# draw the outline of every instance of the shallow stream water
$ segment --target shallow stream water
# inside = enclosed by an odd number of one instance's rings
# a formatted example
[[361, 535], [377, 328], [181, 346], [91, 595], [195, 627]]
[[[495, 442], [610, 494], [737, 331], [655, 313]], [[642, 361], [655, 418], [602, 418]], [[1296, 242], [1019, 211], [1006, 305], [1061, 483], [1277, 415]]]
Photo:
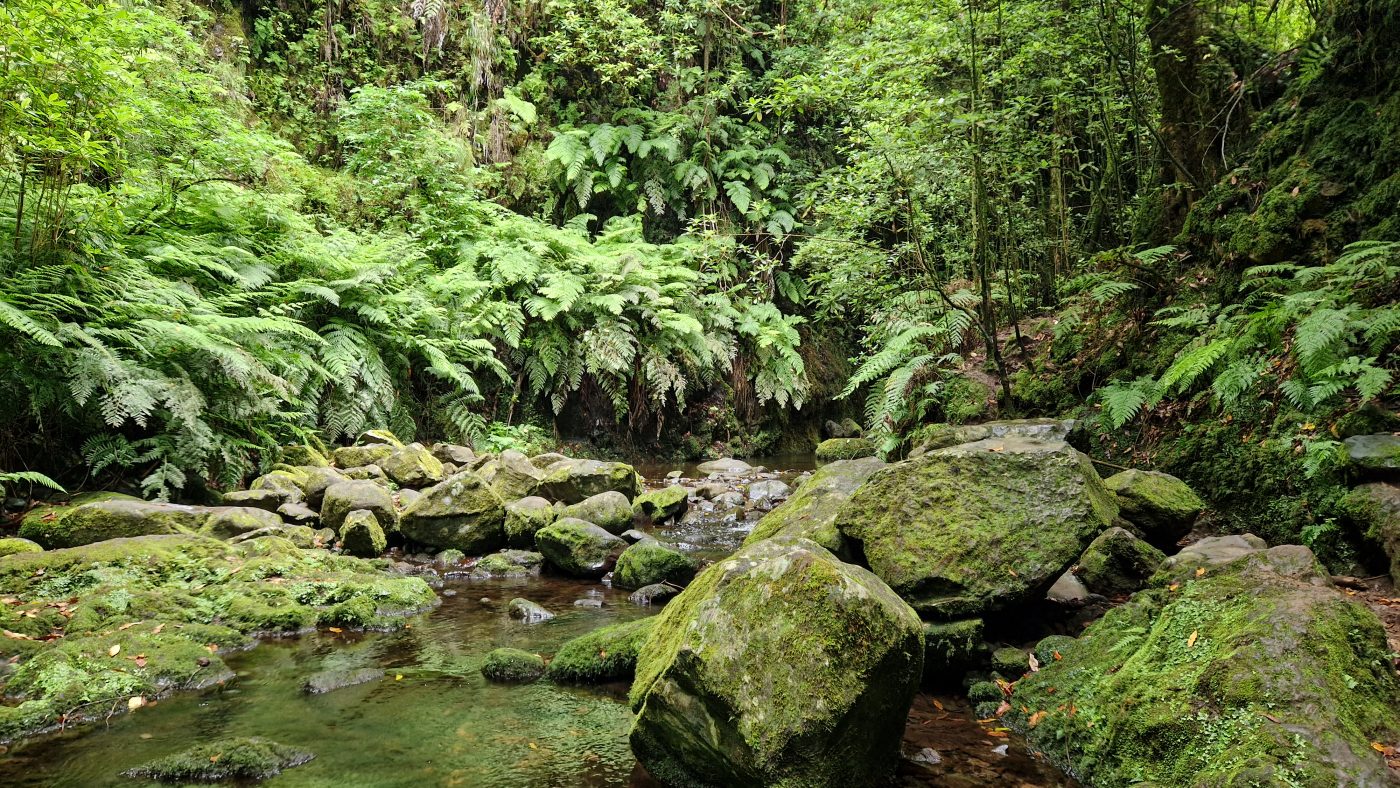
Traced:
[[[439, 591], [443, 605], [396, 633], [336, 633], [325, 630], [300, 637], [263, 641], [258, 647], [227, 659], [238, 678], [208, 692], [179, 694], [132, 713], [11, 747], [0, 759], [0, 786], [133, 786], [145, 782], [120, 776], [122, 771], [201, 742], [228, 736], [259, 736], [315, 753], [315, 759], [263, 783], [288, 788], [322, 786], [653, 786], [635, 762], [626, 743], [631, 714], [625, 702], [625, 685], [573, 689], [542, 682], [521, 686], [488, 684], [477, 670], [490, 650], [506, 645], [550, 655], [567, 640], [601, 626], [653, 614], [655, 610], [631, 604], [626, 593], [595, 582], [547, 577], [518, 580], [445, 579]], [[903, 747], [911, 755], [927, 748], [937, 752], [938, 763], [902, 762], [897, 780], [900, 785], [1067, 785], [1068, 781], [990, 724], [979, 724], [964, 701], [951, 697], [920, 695], [912, 709]], [[656, 532], [703, 557], [716, 558], [736, 548], [753, 522], [717, 514]], [[384, 670], [383, 679], [314, 696], [301, 690], [308, 676], [321, 671], [370, 667]], [[524, 624], [505, 617], [506, 601], [527, 596], [558, 615], [545, 623]], [[670, 466], [652, 466], [644, 470], [657, 486]], [[694, 477], [694, 467], [673, 466]], [[603, 605], [575, 606], [577, 599]]]

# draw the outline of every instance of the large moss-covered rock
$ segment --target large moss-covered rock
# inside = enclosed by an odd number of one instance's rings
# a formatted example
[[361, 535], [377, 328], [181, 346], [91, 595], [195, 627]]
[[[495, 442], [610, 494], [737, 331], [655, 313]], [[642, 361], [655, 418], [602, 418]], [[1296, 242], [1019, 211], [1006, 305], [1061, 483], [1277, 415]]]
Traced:
[[630, 699], [637, 716], [630, 738], [634, 753], [651, 774], [667, 785], [706, 786], [754, 785], [791, 786], [884, 784], [897, 764], [900, 740], [923, 664], [923, 626], [915, 612], [869, 571], [842, 563], [822, 547], [804, 538], [761, 541], [710, 567], [660, 613], [640, 653]]
[[[17, 601], [0, 607], [0, 628], [15, 634], [5, 639], [5, 653], [16, 661], [3, 683], [9, 702], [0, 706], [0, 741], [21, 737], [53, 725], [66, 713], [70, 725], [91, 716], [106, 716], [111, 704], [82, 705], [93, 699], [143, 697], [150, 699], [175, 690], [201, 688], [233, 677], [220, 656], [225, 650], [248, 647], [253, 633], [289, 634], [317, 626], [387, 629], [401, 627], [407, 617], [437, 603], [431, 588], [419, 577], [386, 577], [367, 562], [318, 550], [301, 550], [285, 539], [269, 535], [235, 546], [201, 535], [178, 534], [115, 539], [78, 547], [9, 556], [0, 561], [0, 595]], [[274, 549], [246, 550], [249, 545]]]
[[1091, 785], [1386, 785], [1394, 778], [1370, 742], [1393, 743], [1400, 737], [1400, 685], [1390, 664], [1384, 631], [1372, 612], [1331, 587], [1327, 574], [1305, 547], [1284, 546], [1248, 554], [1230, 563], [1197, 566], [1190, 561], [1154, 576], [1153, 586], [1091, 626], [1076, 643], [1056, 648], [1062, 659], [1047, 662], [1016, 684], [1008, 719], [1054, 761]]
[[1150, 542], [1160, 547], [1169, 547], [1189, 532], [1196, 519], [1205, 508], [1205, 502], [1184, 482], [1170, 474], [1132, 469], [1112, 475], [1104, 482], [1117, 496], [1122, 516], [1140, 529]]
[[202, 533], [218, 538], [226, 539], [255, 531], [282, 527], [286, 524], [277, 513], [250, 507], [224, 506], [226, 507], [209, 507], [205, 518], [199, 529]]
[[22, 553], [36, 552], [40, 552], [44, 549], [37, 543], [27, 539], [15, 537], [0, 538], [0, 558], [10, 555]]
[[545, 673], [546, 666], [544, 660], [540, 655], [514, 648], [498, 648], [488, 653], [481, 668], [481, 673], [487, 680], [502, 683], [526, 683], [537, 680]]
[[545, 674], [550, 680], [561, 683], [580, 684], [627, 680], [633, 677], [639, 651], [651, 630], [655, 618], [650, 617], [604, 627], [569, 641], [562, 646], [550, 662]]
[[571, 504], [580, 502], [591, 496], [610, 491], [622, 493], [630, 500], [640, 494], [643, 488], [641, 478], [632, 466], [623, 463], [581, 459], [555, 463], [550, 466], [539, 483], [536, 494], [551, 500]]
[[309, 467], [304, 469], [307, 474], [303, 488], [305, 504], [318, 511], [322, 505], [325, 491], [335, 484], [351, 479], [335, 468], [317, 468]]
[[372, 558], [381, 555], [387, 547], [386, 535], [372, 511], [356, 510], [349, 513], [344, 519], [339, 535], [342, 550], [349, 555], [365, 558]]
[[468, 471], [459, 473], [428, 489], [402, 513], [401, 532], [410, 539], [432, 547], [458, 549], [469, 555], [481, 555], [504, 545], [505, 504], [493, 489], [477, 474]]
[[480, 468], [478, 473], [490, 483], [492, 487], [503, 500], [510, 501], [535, 495], [537, 489], [545, 473], [539, 469], [522, 453], [514, 450], [507, 450]]
[[600, 577], [613, 568], [618, 558], [628, 547], [627, 542], [592, 523], [572, 518], [562, 518], [536, 533], [536, 546], [550, 564], [567, 574], [579, 577]]
[[947, 685], [960, 680], [965, 671], [985, 654], [984, 623], [982, 619], [966, 619], [952, 622], [931, 622], [925, 624], [925, 647], [924, 680], [931, 684]]
[[261, 509], [276, 513], [282, 506], [300, 503], [303, 493], [298, 489], [295, 501], [291, 501], [282, 491], [269, 489], [248, 489], [231, 491], [223, 494], [219, 502], [226, 506], [248, 507]]
[[278, 461], [289, 466], [308, 467], [329, 467], [329, 459], [321, 449], [304, 444], [282, 446], [278, 453]]
[[305, 488], [309, 478], [308, 472], [301, 471], [277, 469], [257, 478], [250, 484], [250, 491], [272, 491], [281, 496], [283, 503], [295, 502], [303, 500]]
[[373, 444], [362, 446], [339, 447], [332, 451], [332, 457], [336, 466], [342, 469], [360, 468], [371, 465], [377, 465], [393, 454], [398, 447], [387, 444]]
[[1039, 599], [1096, 535], [1110, 526], [1118, 508], [1086, 456], [1062, 442], [999, 437], [936, 451], [877, 471], [851, 497], [837, 516], [837, 528], [847, 537], [860, 541], [870, 569], [923, 614], [940, 619], [974, 617], [1031, 599]]
[[646, 521], [661, 522], [677, 518], [684, 514], [688, 506], [689, 495], [686, 488], [678, 485], [673, 485], [662, 489], [644, 493], [636, 498], [632, 503], [632, 510], [635, 517]]
[[21, 521], [20, 531], [22, 536], [25, 532], [37, 533], [53, 527], [55, 521], [60, 520], [81, 505], [106, 501], [127, 501], [140, 502], [142, 499], [126, 494], [109, 491], [94, 491], [76, 494], [64, 502], [43, 503], [37, 504], [24, 515]]
[[517, 578], [538, 575], [545, 559], [540, 553], [516, 549], [509, 549], [481, 558], [472, 569], [471, 576], [474, 579], [505, 578]]
[[854, 492], [873, 474], [887, 465], [878, 458], [870, 457], [861, 459], [830, 462], [818, 469], [788, 500], [765, 515], [745, 540], [744, 546], [776, 536], [798, 536], [810, 539], [844, 559], [850, 557], [850, 549], [835, 525], [838, 512]]
[[443, 464], [437, 459], [421, 444], [413, 443], [388, 455], [377, 463], [391, 480], [403, 487], [417, 488], [435, 484], [443, 480], [444, 475]]
[[1400, 586], [1400, 484], [1389, 482], [1374, 482], [1361, 485], [1354, 489], [1345, 497], [1343, 504], [1352, 520], [1359, 525], [1368, 538], [1378, 543], [1388, 559], [1390, 573], [1393, 581]]
[[821, 442], [815, 449], [816, 460], [825, 462], [843, 460], [850, 460], [874, 456], [876, 452], [875, 444], [871, 440], [864, 438], [832, 438]]
[[314, 754], [261, 738], [253, 737], [226, 739], [198, 744], [184, 751], [148, 762], [122, 773], [128, 777], [149, 779], [169, 783], [210, 783], [234, 780], [243, 781], [263, 780], [276, 776], [286, 769], [301, 765], [313, 759]]
[[690, 582], [698, 568], [696, 560], [674, 548], [652, 539], [647, 539], [632, 545], [625, 550], [617, 560], [613, 581], [617, 587], [627, 590], [639, 589], [645, 586], [663, 582], [681, 586]]
[[1394, 475], [1395, 471], [1400, 471], [1400, 435], [1392, 434], [1377, 434], [1373, 435], [1358, 435], [1346, 438], [1344, 445], [1347, 461], [1353, 468], [1365, 472]]
[[1131, 593], [1143, 587], [1165, 560], [1165, 554], [1121, 527], [1113, 527], [1096, 537], [1078, 561], [1075, 575], [1092, 592], [1108, 596]]
[[476, 459], [476, 453], [469, 447], [447, 443], [433, 444], [431, 451], [434, 457], [443, 463], [450, 463], [460, 466], [466, 465]]
[[339, 533], [347, 515], [353, 511], [362, 510], [372, 512], [386, 534], [397, 532], [399, 515], [390, 492], [384, 486], [368, 480], [352, 480], [334, 484], [325, 491], [320, 512], [321, 525]]
[[1042, 441], [1065, 441], [1076, 424], [1073, 419], [1038, 418], [1034, 419], [996, 421], [965, 425], [943, 424], [930, 425], [919, 432], [921, 454], [925, 452], [993, 438], [1024, 438]]
[[404, 444], [394, 433], [386, 429], [372, 429], [363, 432], [356, 438], [355, 445], [360, 447], [378, 445], [386, 445], [396, 448], [402, 448]]
[[507, 544], [513, 547], [529, 549], [535, 547], [535, 536], [538, 531], [556, 520], [559, 512], [545, 499], [535, 495], [505, 504], [504, 534]]
[[49, 549], [79, 546], [108, 539], [150, 535], [204, 532], [222, 539], [261, 528], [279, 525], [283, 522], [278, 515], [264, 510], [246, 507], [206, 507], [117, 499], [80, 504], [48, 520], [41, 517], [25, 519], [18, 534]]
[[632, 507], [625, 495], [615, 491], [607, 491], [589, 497], [577, 503], [562, 508], [559, 512], [559, 517], [580, 519], [597, 525], [610, 533], [617, 535], [630, 528], [632, 523]]

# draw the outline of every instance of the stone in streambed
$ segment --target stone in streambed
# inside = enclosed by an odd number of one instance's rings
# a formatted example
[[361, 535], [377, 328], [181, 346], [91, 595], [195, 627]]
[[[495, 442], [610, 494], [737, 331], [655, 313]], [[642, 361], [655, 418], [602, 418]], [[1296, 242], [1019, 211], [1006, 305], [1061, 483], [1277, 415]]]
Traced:
[[835, 523], [842, 535], [860, 542], [871, 570], [923, 614], [936, 619], [975, 617], [1044, 596], [1051, 584], [1079, 557], [1092, 539], [1111, 525], [1118, 507], [1086, 456], [1062, 443], [1005, 437], [940, 450], [878, 470], [842, 506]]
[[437, 548], [457, 548], [470, 555], [480, 555], [502, 547], [504, 540], [505, 505], [501, 498], [480, 476], [468, 471], [459, 473], [428, 489], [404, 511], [401, 520], [401, 530], [405, 536], [422, 544]]
[[700, 463], [696, 468], [700, 473], [709, 474], [738, 475], [752, 471], [754, 467], [743, 461], [731, 458], [721, 458]]
[[637, 497], [632, 503], [632, 511], [635, 516], [645, 521], [662, 522], [677, 518], [684, 514], [688, 506], [689, 495], [686, 488], [678, 485], [673, 485], [663, 489], [645, 493]]
[[339, 447], [332, 451], [332, 457], [337, 467], [344, 470], [376, 465], [390, 456], [397, 450], [396, 446], [385, 444], [373, 444], [364, 446]]
[[1091, 785], [1386, 785], [1394, 775], [1371, 743], [1400, 741], [1400, 684], [1390, 663], [1384, 630], [1371, 610], [1332, 587], [1325, 571], [1305, 547], [1283, 546], [1250, 552], [1230, 561], [1205, 564], [1189, 559], [1159, 572], [1148, 587], [1089, 627], [1080, 639], [1056, 648], [1062, 659], [1048, 661], [1017, 683], [1005, 719], [1062, 768]]
[[1121, 527], [1113, 527], [1096, 537], [1078, 561], [1075, 574], [1091, 592], [1106, 595], [1127, 595], [1143, 587], [1166, 559], [1162, 552]]
[[199, 744], [179, 753], [154, 760], [124, 772], [124, 776], [174, 783], [264, 780], [276, 776], [284, 770], [307, 763], [314, 758], [314, 754], [258, 737], [226, 739]]
[[510, 600], [507, 606], [507, 613], [510, 618], [520, 620], [526, 623], [536, 623], [553, 619], [555, 615], [538, 604], [529, 600], [520, 598]]
[[534, 576], [540, 573], [544, 558], [540, 553], [515, 549], [509, 549], [483, 557], [472, 569], [471, 575], [472, 579], [515, 578]]
[[624, 494], [614, 491], [607, 491], [590, 497], [578, 503], [566, 506], [559, 510], [558, 518], [574, 518], [595, 524], [613, 534], [619, 534], [630, 527], [632, 520], [632, 506]]
[[320, 515], [322, 525], [338, 533], [351, 511], [362, 510], [372, 512], [385, 534], [398, 531], [398, 513], [391, 494], [385, 487], [367, 480], [352, 480], [334, 484], [324, 492]]
[[[247, 507], [263, 509], [270, 512], [277, 512], [280, 507], [290, 502], [288, 497], [283, 491], [271, 489], [250, 489], [229, 492], [222, 495], [220, 502], [226, 506]], [[302, 497], [300, 488], [297, 489], [296, 502], [300, 501]]]
[[698, 562], [676, 549], [653, 539], [646, 539], [638, 542], [625, 549], [618, 558], [614, 572], [613, 581], [616, 586], [624, 590], [638, 589], [648, 585], [663, 583], [683, 586], [690, 582], [698, 568]]
[[580, 502], [591, 496], [610, 491], [622, 493], [630, 500], [642, 492], [641, 478], [632, 466], [618, 462], [605, 462], [594, 460], [569, 460], [556, 463], [550, 466], [539, 483], [536, 494], [553, 501], [560, 501], [567, 505]]
[[512, 547], [529, 549], [535, 547], [535, 535], [539, 530], [552, 523], [558, 518], [559, 513], [546, 499], [536, 496], [531, 496], [505, 504], [504, 534], [507, 544]]
[[308, 677], [303, 686], [303, 691], [309, 694], [322, 694], [349, 687], [380, 680], [384, 674], [383, 669], [373, 668], [332, 670], [318, 672]]
[[487, 680], [500, 683], [526, 683], [538, 680], [545, 672], [545, 661], [540, 655], [513, 648], [498, 648], [488, 653], [480, 670], [482, 674]]
[[924, 627], [914, 611], [868, 570], [842, 563], [814, 542], [802, 539], [777, 539], [760, 542], [709, 568], [659, 614], [641, 650], [630, 698], [637, 715], [630, 737], [633, 751], [648, 772], [665, 784], [695, 786], [762, 785], [878, 785], [888, 779], [896, 765], [902, 733], [923, 665]]
[[418, 488], [441, 482], [444, 477], [443, 464], [437, 459], [421, 444], [413, 443], [390, 454], [377, 463], [391, 480], [403, 487]]
[[23, 553], [36, 552], [42, 552], [43, 548], [38, 544], [30, 540], [16, 537], [10, 537], [8, 538], [0, 538], [0, 558], [10, 555]]
[[855, 491], [873, 474], [887, 465], [884, 461], [874, 457], [852, 460], [831, 462], [821, 467], [788, 500], [765, 515], [745, 540], [745, 546], [776, 536], [796, 536], [811, 539], [840, 557], [851, 558], [851, 551], [836, 526], [836, 518], [841, 508]]
[[562, 518], [536, 533], [536, 546], [549, 563], [565, 573], [578, 577], [600, 577], [613, 568], [618, 558], [628, 546], [625, 541], [594, 524], [571, 518]]
[[871, 440], [863, 438], [833, 438], [822, 442], [815, 448], [815, 456], [818, 461], [850, 460], [874, 456], [876, 452], [876, 446]]
[[1190, 531], [1196, 519], [1205, 508], [1205, 502], [1184, 482], [1170, 474], [1132, 469], [1112, 475], [1105, 480], [1105, 484], [1117, 497], [1122, 517], [1140, 529], [1150, 543], [1160, 548], [1169, 548]]
[[783, 499], [789, 496], [792, 491], [791, 487], [783, 481], [776, 479], [768, 479], [751, 483], [746, 490], [748, 500], [754, 502], [765, 502]]
[[661, 606], [680, 593], [682, 589], [672, 586], [658, 583], [641, 587], [628, 596], [631, 603], [641, 606]]
[[550, 662], [545, 674], [552, 682], [575, 684], [598, 683], [630, 679], [635, 671], [638, 651], [649, 634], [654, 623], [654, 616], [604, 627], [569, 641], [562, 646]]
[[344, 519], [340, 532], [341, 549], [347, 554], [363, 558], [372, 558], [380, 555], [387, 549], [387, 538], [374, 513], [363, 510], [356, 510], [348, 514]]

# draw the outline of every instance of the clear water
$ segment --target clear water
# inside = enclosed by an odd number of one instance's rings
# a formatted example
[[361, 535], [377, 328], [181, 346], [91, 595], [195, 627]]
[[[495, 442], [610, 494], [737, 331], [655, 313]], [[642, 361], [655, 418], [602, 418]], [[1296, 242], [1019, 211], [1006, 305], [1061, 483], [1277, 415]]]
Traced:
[[[573, 689], [544, 682], [518, 686], [489, 684], [477, 672], [486, 652], [505, 645], [549, 655], [567, 640], [601, 626], [655, 613], [629, 603], [626, 593], [594, 582], [544, 577], [521, 580], [445, 580], [442, 605], [399, 633], [318, 633], [298, 638], [268, 641], [227, 661], [239, 676], [228, 684], [201, 694], [184, 693], [107, 721], [15, 745], [0, 757], [0, 786], [133, 786], [143, 782], [120, 776], [124, 770], [204, 741], [227, 736], [260, 736], [315, 753], [316, 758], [263, 784], [289, 788], [368, 786], [653, 786], [635, 762], [626, 743], [631, 714], [625, 703], [625, 685]], [[900, 785], [1062, 785], [1068, 782], [1013, 740], [990, 733], [957, 698], [921, 695], [912, 711], [904, 745], [909, 754], [931, 746], [943, 759], [936, 765], [901, 764]], [[707, 557], [734, 549], [752, 524], [742, 520], [714, 518], [659, 531]], [[300, 687], [308, 676], [321, 670], [383, 668], [384, 679], [319, 695], [307, 695]], [[523, 624], [504, 616], [505, 602], [518, 595], [532, 599], [558, 615], [547, 623]], [[602, 608], [574, 606], [575, 599], [602, 600]]]

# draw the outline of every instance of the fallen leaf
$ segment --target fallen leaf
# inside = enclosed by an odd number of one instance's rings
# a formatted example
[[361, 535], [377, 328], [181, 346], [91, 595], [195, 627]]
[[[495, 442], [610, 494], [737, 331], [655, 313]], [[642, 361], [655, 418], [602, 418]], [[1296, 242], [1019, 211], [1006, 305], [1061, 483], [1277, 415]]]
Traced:
[[1045, 711], [1041, 710], [1036, 712], [1029, 717], [1027, 721], [1028, 727], [1034, 728], [1043, 720], [1046, 715]]
[[336, 627], [328, 627], [328, 631], [339, 634], [343, 632], [342, 628]]
[[222, 754], [217, 754], [209, 757], [209, 761], [212, 763], [217, 763]]
[[164, 628], [166, 624], [162, 623], [153, 628], [151, 632], [152, 635], [160, 634]]
[[944, 711], [944, 706], [936, 699], [932, 699], [932, 703], [935, 708], [940, 711]]
[[1206, 567], [1200, 567], [1195, 570], [1195, 577], [1203, 577], [1206, 573]]
[[1006, 738], [1009, 736], [1008, 732], [1002, 729], [997, 729], [986, 732], [991, 736], [999, 738]]
[[1180, 587], [1180, 583], [1173, 583], [1168, 586], [1168, 590], [1173, 592], [1178, 590]]
[[1056, 650], [1052, 652], [1053, 656], [1053, 659], [1057, 661], [1062, 660], [1062, 656], [1060, 652]]
[[402, 674], [396, 674], [394, 680], [396, 681], [400, 681], [404, 678]]
[[1036, 656], [1033, 653], [1029, 655], [1028, 661], [1029, 667], [1032, 672], [1037, 672], [1040, 668], [1040, 663]]
[[147, 664], [147, 659], [143, 656], [139, 656], [135, 658], [134, 662], [137, 667], [145, 667]]
[[125, 631], [143, 622], [139, 621], [135, 622], [130, 622], [122, 625], [118, 627], [117, 631]]
[[1012, 568], [1008, 568], [1007, 570], [1010, 575], [1014, 577], [1019, 577], [1018, 573], [1013, 569]]
[[1194, 630], [1193, 631], [1188, 638], [1187, 643], [1187, 649], [1193, 648], [1198, 638], [1198, 631]]
[[219, 649], [219, 645], [211, 643], [205, 645], [205, 650], [211, 653], [216, 653]]
[[1395, 747], [1377, 742], [1371, 742], [1371, 748], [1387, 757], [1395, 755], [1400, 752]]
[[534, 742], [529, 742], [528, 744], [529, 748], [533, 750], [537, 750], [539, 749], [538, 745]]
[[146, 701], [144, 697], [138, 695], [136, 696], [132, 696], [128, 701], [128, 711], [134, 711], [146, 705]]
[[120, 644], [114, 644], [109, 648], [108, 652], [109, 656], [114, 656], [118, 655], [121, 650]]
[[1011, 705], [1007, 702], [1003, 701], [994, 713], [994, 717], [999, 718], [1007, 712], [1011, 710]]

